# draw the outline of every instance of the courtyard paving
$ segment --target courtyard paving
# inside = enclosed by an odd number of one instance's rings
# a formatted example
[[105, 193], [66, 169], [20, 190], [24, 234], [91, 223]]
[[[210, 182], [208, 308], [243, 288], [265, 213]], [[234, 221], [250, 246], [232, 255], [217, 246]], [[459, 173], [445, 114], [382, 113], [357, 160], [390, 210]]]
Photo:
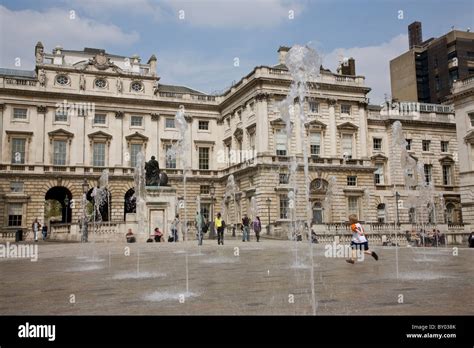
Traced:
[[[310, 247], [308, 243], [264, 239], [261, 243], [226, 239], [225, 246], [218, 246], [215, 240], [206, 240], [201, 248], [194, 242], [132, 244], [120, 243], [90, 243], [86, 244], [45, 242], [38, 243], [39, 253], [37, 263], [28, 259], [0, 258], [0, 315], [8, 315], [179, 315], [306, 315], [312, 313], [310, 276], [311, 272]], [[377, 262], [367, 255], [364, 261], [353, 265], [346, 263], [343, 257], [325, 257], [325, 244], [312, 244], [317, 315], [458, 315], [474, 313], [474, 249], [459, 248], [458, 255], [453, 255], [453, 248], [416, 248], [404, 247], [398, 249], [399, 267], [398, 279], [396, 272], [396, 251], [394, 247], [374, 247], [381, 259]]]

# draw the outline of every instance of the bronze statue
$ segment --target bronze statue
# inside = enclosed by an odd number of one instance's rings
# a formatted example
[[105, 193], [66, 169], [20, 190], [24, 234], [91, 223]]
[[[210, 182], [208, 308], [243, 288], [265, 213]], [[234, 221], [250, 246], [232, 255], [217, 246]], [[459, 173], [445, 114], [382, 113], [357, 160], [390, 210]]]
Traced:
[[145, 166], [146, 174], [146, 186], [159, 186], [160, 184], [160, 170], [158, 161], [156, 161], [155, 156], [152, 156], [150, 161], [146, 162]]

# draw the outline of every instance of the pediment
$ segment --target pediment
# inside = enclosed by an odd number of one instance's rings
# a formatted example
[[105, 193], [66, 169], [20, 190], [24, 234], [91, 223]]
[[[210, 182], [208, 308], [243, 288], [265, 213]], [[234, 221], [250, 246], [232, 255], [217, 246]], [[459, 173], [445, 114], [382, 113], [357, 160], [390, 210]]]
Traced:
[[313, 120], [311, 121], [306, 123], [305, 126], [308, 127], [316, 128], [320, 129], [324, 129], [328, 126], [322, 122], [318, 120]]
[[48, 133], [49, 137], [64, 137], [69, 138], [74, 137], [74, 134], [70, 132], [63, 129], [59, 129], [49, 132]]
[[468, 132], [464, 138], [464, 141], [467, 143], [474, 144], [474, 130], [470, 130], [472, 131]]
[[377, 154], [372, 156], [371, 155], [371, 160], [376, 161], [387, 161], [388, 159], [389, 158], [381, 154]]
[[97, 139], [108, 139], [108, 140], [112, 138], [112, 135], [109, 134], [102, 131], [99, 131], [89, 134], [88, 135], [89, 138], [92, 139], [96, 138]]
[[[270, 124], [273, 126], [286, 126], [286, 122], [281, 118], [277, 118], [277, 119], [270, 121]], [[290, 124], [293, 125], [293, 121], [290, 121]]]
[[150, 139], [146, 136], [138, 132], [136, 132], [134, 133], [129, 135], [124, 138], [128, 141], [133, 140], [149, 141], [147, 140]]
[[358, 126], [350, 122], [346, 122], [337, 126], [338, 129], [349, 130], [358, 130]]

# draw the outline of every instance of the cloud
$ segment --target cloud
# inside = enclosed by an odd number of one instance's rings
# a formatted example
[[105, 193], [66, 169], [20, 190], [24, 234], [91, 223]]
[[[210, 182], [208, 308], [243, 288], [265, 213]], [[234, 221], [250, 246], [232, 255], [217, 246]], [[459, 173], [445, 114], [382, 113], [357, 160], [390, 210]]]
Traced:
[[343, 57], [354, 57], [356, 65], [356, 74], [366, 76], [365, 84], [369, 87], [373, 89], [369, 94], [371, 104], [378, 104], [383, 102], [384, 98], [384, 94], [391, 95], [389, 61], [408, 50], [408, 38], [404, 33], [394, 37], [389, 41], [376, 46], [345, 48], [338, 48], [323, 57], [323, 66], [329, 68], [335, 73], [339, 60]]
[[[12, 11], [0, 5], [0, 36], [2, 40], [2, 49], [0, 55], [0, 67], [23, 69], [34, 69], [34, 47], [37, 41], [42, 41], [46, 51], [51, 51], [57, 44], [67, 49], [82, 49], [86, 47], [97, 47], [104, 48], [113, 45], [129, 45], [134, 43], [140, 38], [137, 32], [125, 33], [115, 25], [103, 24], [91, 19], [79, 17], [76, 12], [76, 19], [71, 19], [69, 10], [52, 8], [42, 12], [31, 10]], [[15, 66], [15, 58], [21, 58], [21, 66]]]

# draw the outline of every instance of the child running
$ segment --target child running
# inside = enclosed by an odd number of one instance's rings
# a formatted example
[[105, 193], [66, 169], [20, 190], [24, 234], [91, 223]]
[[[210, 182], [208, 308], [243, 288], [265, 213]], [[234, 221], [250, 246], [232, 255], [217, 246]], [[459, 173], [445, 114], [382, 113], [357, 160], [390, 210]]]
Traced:
[[353, 264], [355, 263], [356, 254], [356, 250], [362, 250], [362, 246], [364, 249], [364, 254], [370, 255], [376, 260], [378, 260], [378, 255], [374, 252], [369, 250], [368, 241], [365, 235], [364, 230], [361, 224], [360, 224], [356, 215], [354, 214], [349, 216], [349, 221], [351, 225], [351, 230], [353, 234], [352, 237], [351, 246], [352, 250], [352, 254], [351, 258], [346, 260], [346, 262]]

